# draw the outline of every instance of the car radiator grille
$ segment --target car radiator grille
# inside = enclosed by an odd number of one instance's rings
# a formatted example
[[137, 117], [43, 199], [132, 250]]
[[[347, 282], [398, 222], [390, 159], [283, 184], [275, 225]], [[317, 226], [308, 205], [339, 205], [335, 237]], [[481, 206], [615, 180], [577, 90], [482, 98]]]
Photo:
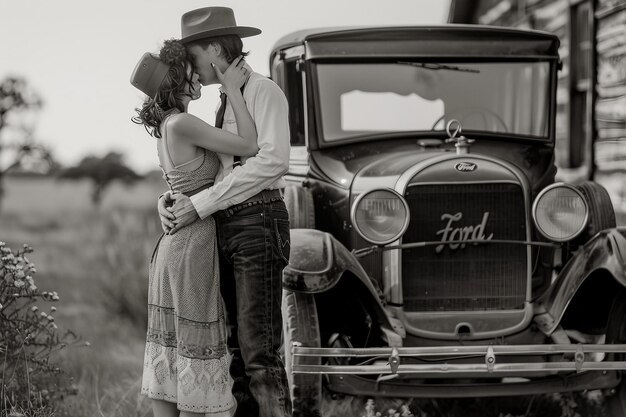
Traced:
[[[495, 244], [439, 245], [402, 250], [402, 291], [405, 311], [470, 311], [516, 309], [521, 308], [525, 300], [528, 276], [527, 269], [527, 246], [518, 244]], [[449, 240], [458, 240], [461, 235], [471, 232], [467, 237], [484, 235], [499, 240], [526, 241], [526, 217], [523, 191], [519, 185], [508, 183], [453, 184], [415, 185], [407, 187], [405, 195], [411, 214], [410, 224], [403, 238], [403, 243], [426, 241], [440, 241], [446, 233]]]

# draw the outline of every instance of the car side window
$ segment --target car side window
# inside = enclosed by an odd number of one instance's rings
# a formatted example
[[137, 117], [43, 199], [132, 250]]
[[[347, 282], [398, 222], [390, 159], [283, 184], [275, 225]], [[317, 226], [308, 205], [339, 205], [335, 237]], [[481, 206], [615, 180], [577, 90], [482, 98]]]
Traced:
[[284, 61], [284, 91], [288, 100], [290, 108], [289, 120], [292, 146], [305, 146], [305, 123], [303, 95], [303, 79], [298, 64], [298, 58]]

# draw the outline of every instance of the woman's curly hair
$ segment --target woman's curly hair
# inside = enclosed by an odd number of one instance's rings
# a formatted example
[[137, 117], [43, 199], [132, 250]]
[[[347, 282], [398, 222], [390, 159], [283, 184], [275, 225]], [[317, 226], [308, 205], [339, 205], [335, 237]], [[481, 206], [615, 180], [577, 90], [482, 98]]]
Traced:
[[134, 110], [139, 114], [131, 119], [138, 124], [143, 124], [150, 135], [157, 138], [161, 138], [161, 134], [160, 127], [163, 120], [169, 115], [177, 111], [181, 112], [185, 111], [182, 101], [183, 98], [188, 95], [188, 87], [192, 82], [192, 76], [195, 71], [193, 63], [188, 55], [184, 46], [179, 40], [173, 39], [165, 41], [159, 53], [159, 59], [170, 66], [170, 67], [154, 98], [148, 97], [144, 102], [141, 109], [137, 108]]

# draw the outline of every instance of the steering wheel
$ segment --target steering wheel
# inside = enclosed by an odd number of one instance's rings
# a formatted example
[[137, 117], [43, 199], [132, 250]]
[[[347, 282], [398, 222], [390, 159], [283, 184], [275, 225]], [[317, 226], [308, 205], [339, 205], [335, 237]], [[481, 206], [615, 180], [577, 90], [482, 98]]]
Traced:
[[[454, 118], [460, 121], [465, 129], [476, 129], [475, 125], [471, 123], [467, 127], [467, 120], [473, 116], [477, 115], [482, 117], [483, 127], [487, 131], [491, 120], [495, 131], [497, 130], [498, 125], [502, 127], [504, 132], [509, 132], [509, 128], [501, 117], [493, 111], [485, 108], [466, 108], [455, 111]], [[446, 113], [436, 120], [430, 130], [434, 131], [436, 126], [446, 118]]]

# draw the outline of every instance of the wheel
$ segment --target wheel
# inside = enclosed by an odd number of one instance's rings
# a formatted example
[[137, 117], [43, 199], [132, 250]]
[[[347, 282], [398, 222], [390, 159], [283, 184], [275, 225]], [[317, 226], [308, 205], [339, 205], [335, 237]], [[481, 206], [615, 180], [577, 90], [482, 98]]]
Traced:
[[322, 382], [321, 375], [307, 374], [292, 374], [293, 365], [292, 360], [296, 360], [298, 364], [317, 365], [321, 364], [321, 359], [313, 357], [302, 357], [292, 358], [292, 347], [294, 342], [306, 347], [321, 347], [318, 316], [315, 301], [312, 295], [287, 291], [284, 290], [282, 306], [284, 340], [285, 364], [292, 400], [294, 417], [319, 417], [321, 412], [322, 394]]
[[[458, 119], [464, 129], [467, 128], [465, 125], [469, 119], [479, 117], [482, 122], [484, 130], [488, 130], [490, 124], [494, 125], [492, 130], [497, 131], [498, 124], [503, 128], [502, 132], [509, 132], [509, 128], [500, 115], [496, 114], [494, 111], [484, 108], [476, 108], [474, 109], [462, 109], [458, 110], [452, 115], [451, 119]], [[447, 115], [444, 114], [436, 120], [430, 130], [434, 131], [436, 127], [441, 121], [445, 119]], [[475, 127], [471, 127], [468, 129], [474, 130], [477, 128]], [[489, 119], [493, 119], [490, 123]]]
[[578, 243], [583, 244], [604, 229], [616, 227], [616, 219], [614, 209], [608, 193], [605, 188], [594, 182], [588, 181], [580, 184], [577, 188], [583, 195], [589, 207], [589, 217], [587, 226], [583, 232], [575, 239]]
[[312, 192], [308, 189], [298, 185], [289, 184], [285, 189], [284, 196], [285, 204], [289, 213], [290, 221], [290, 228], [304, 228], [315, 229], [315, 216]]
[[[626, 317], [626, 290], [622, 289], [620, 293], [615, 299], [609, 315], [607, 326], [606, 339], [606, 344], [621, 344], [626, 343], [626, 320], [623, 319]], [[621, 374], [621, 381], [617, 387], [606, 398], [606, 403], [610, 417], [626, 417], [626, 384], [625, 380], [626, 376], [626, 371], [619, 371]], [[622, 354], [618, 354], [614, 356], [616, 360], [626, 360], [626, 355]]]

